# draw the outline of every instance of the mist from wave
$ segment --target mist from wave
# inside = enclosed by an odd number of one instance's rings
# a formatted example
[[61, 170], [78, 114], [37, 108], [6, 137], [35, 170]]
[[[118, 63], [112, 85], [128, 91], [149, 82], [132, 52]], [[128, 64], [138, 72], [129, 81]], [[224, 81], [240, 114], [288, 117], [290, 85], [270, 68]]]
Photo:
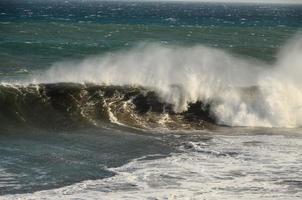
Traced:
[[[98, 57], [90, 57], [80, 62], [70, 61], [56, 63], [48, 70], [29, 79], [24, 83], [54, 83], [61, 82], [88, 83], [123, 86], [128, 85], [150, 88], [156, 92], [162, 101], [173, 105], [173, 110], [177, 113], [186, 111], [190, 104], [198, 101], [211, 105], [211, 113], [217, 120], [218, 124], [234, 126], [281, 127], [298, 127], [302, 125], [302, 93], [300, 76], [302, 72], [301, 65], [302, 41], [301, 37], [296, 36], [279, 51], [276, 63], [269, 64], [256, 60], [235, 56], [221, 50], [198, 45], [193, 47], [167, 46], [156, 44], [142, 44], [133, 49], [111, 53]], [[246, 86], [255, 90], [245, 90]]]

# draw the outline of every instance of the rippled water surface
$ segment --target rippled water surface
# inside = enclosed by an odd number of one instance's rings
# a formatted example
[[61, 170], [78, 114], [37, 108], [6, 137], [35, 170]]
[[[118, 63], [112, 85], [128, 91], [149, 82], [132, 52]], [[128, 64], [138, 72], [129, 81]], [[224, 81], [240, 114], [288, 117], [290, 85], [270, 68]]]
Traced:
[[56, 1], [26, 0], [2, 0], [0, 4], [0, 189], [0, 199], [248, 199], [302, 199], [302, 181], [302, 120], [301, 62], [302, 42], [301, 36], [302, 10], [301, 5], [229, 4], [144, 2]]

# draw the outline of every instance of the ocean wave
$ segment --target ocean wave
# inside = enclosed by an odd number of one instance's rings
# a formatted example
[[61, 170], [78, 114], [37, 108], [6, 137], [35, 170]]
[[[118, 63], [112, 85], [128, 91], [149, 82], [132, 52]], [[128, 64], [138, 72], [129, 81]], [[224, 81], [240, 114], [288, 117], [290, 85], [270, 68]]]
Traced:
[[[25, 81], [26, 84], [33, 83], [51, 83], [55, 85], [61, 82], [68, 82], [78, 84], [91, 83], [97, 85], [118, 86], [122, 88], [145, 88], [140, 90], [154, 94], [157, 103], [163, 106], [160, 114], [144, 119], [140, 117], [136, 119], [137, 115], [129, 120], [130, 113], [121, 118], [123, 112], [117, 111], [120, 116], [115, 119], [117, 115], [109, 115], [112, 121], [135, 121], [135, 126], [141, 127], [140, 121], [156, 121], [155, 125], [162, 121], [168, 122], [171, 117], [170, 113], [176, 114], [190, 112], [197, 113], [206, 107], [206, 114], [202, 114], [203, 118], [216, 124], [232, 126], [269, 127], [300, 127], [302, 123], [302, 82], [300, 78], [302, 73], [301, 68], [302, 38], [296, 37], [282, 48], [277, 55], [277, 61], [271, 64], [232, 55], [222, 50], [201, 46], [187, 47], [171, 46], [155, 44], [144, 44], [130, 50], [111, 53], [98, 57], [91, 57], [80, 62], [62, 62], [54, 64], [49, 70], [41, 74], [36, 74], [29, 80]], [[110, 114], [112, 105], [121, 104], [118, 110], [131, 108], [129, 99], [121, 99], [107, 102]], [[91, 105], [87, 101], [84, 106]], [[65, 91], [65, 96], [68, 96], [68, 91]], [[95, 109], [92, 109], [96, 116]], [[89, 91], [84, 89], [84, 93]], [[123, 118], [128, 120], [119, 120]]]
[[0, 118], [1, 128], [10, 129], [13, 127], [31, 127], [57, 129], [70, 129], [88, 126], [100, 126], [107, 122], [135, 128], [142, 128], [147, 129], [154, 128], [183, 129], [201, 129], [214, 123], [214, 119], [209, 112], [209, 107], [201, 102], [191, 103], [186, 111], [179, 113], [174, 112], [172, 105], [159, 97], [153, 90], [140, 87], [124, 86], [110, 86], [90, 84], [64, 83], [56, 83], [52, 84], [9, 85], [0, 85], [0, 107], [1, 111]]

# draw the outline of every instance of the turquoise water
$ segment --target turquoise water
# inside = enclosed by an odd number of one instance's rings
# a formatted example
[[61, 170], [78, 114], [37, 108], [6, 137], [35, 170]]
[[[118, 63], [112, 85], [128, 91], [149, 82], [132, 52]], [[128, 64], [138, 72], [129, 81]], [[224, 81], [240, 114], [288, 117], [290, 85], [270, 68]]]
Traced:
[[301, 37], [302, 5], [229, 4], [146, 2], [134, 2], [5, 0], [0, 2], [0, 192], [2, 199], [88, 199], [262, 199], [300, 199], [302, 186], [301, 173], [301, 133], [302, 117], [301, 64], [302, 41]]
[[0, 31], [1, 41], [0, 46], [1, 52], [0, 56], [1, 60], [0, 67], [1, 78], [5, 79], [49, 67], [54, 63], [68, 59], [81, 59], [93, 55], [99, 55], [109, 52], [132, 48], [142, 43], [160, 43], [164, 45], [181, 45], [190, 46], [200, 44], [227, 50], [232, 53], [252, 57], [270, 62], [274, 61], [279, 48], [298, 31], [302, 22], [301, 6], [261, 5], [255, 5], [249, 6], [245, 5], [215, 4], [149, 3], [126, 3], [118, 2], [86, 3], [62, 2], [50, 3], [39, 1], [7, 1], [1, 6]]

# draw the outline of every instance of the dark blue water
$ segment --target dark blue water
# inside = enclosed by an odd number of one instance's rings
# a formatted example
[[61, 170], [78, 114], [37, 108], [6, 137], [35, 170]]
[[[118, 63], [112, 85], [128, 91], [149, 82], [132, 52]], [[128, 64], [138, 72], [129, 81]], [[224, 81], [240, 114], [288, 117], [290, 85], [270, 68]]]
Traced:
[[146, 24], [169, 25], [213, 26], [284, 26], [297, 27], [301, 26], [302, 20], [302, 6], [298, 5], [263, 5], [229, 4], [219, 3], [215, 4], [203, 3], [182, 3], [154, 2], [150, 3], [142, 2], [111, 2], [89, 1], [85, 2], [77, 1], [59, 1], [19, 0], [3, 0], [0, 8], [1, 16], [1, 21], [50, 21], [85, 22], [106, 24], [110, 23], [117, 24]]

